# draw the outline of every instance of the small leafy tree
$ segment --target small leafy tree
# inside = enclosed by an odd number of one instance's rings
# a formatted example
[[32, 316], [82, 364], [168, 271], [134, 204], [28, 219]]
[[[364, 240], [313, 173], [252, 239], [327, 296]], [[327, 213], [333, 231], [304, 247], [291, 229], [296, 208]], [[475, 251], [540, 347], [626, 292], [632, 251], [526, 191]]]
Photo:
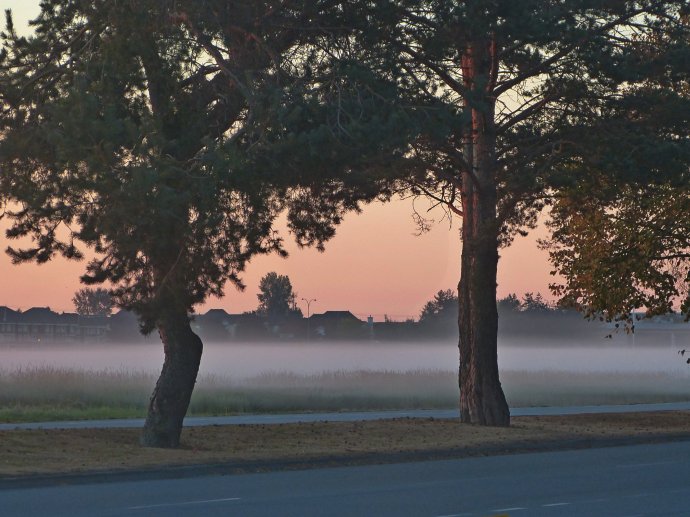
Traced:
[[581, 183], [554, 206], [551, 223], [554, 237], [545, 244], [556, 270], [564, 280], [551, 286], [555, 294], [579, 308], [589, 317], [602, 317], [608, 320], [622, 320], [632, 324], [631, 313], [642, 308], [650, 315], [664, 314], [678, 308], [690, 318], [690, 200], [687, 194], [690, 189], [690, 180], [685, 173], [678, 175], [678, 184], [617, 185], [615, 193]]
[[269, 272], [261, 278], [259, 286], [260, 291], [257, 296], [260, 303], [255, 313], [272, 323], [281, 321], [291, 316], [302, 317], [302, 313], [296, 304], [296, 293], [293, 292], [293, 288], [288, 275], [279, 275], [274, 272]]
[[91, 289], [93, 288], [83, 288], [76, 292], [72, 300], [77, 313], [84, 316], [107, 316], [111, 314], [113, 306], [113, 301], [107, 289], [101, 288]]
[[690, 12], [687, 2], [677, 18], [660, 21], [659, 26], [673, 25], [677, 30], [639, 35], [632, 55], [641, 72], [652, 71], [646, 82], [631, 89], [631, 98], [612, 109], [614, 127], [625, 127], [625, 138], [620, 139], [615, 153], [611, 154], [602, 144], [601, 134], [611, 127], [594, 127], [583, 139], [591, 151], [570, 166], [571, 180], [557, 185], [557, 195], [551, 211], [552, 238], [542, 243], [549, 252], [555, 271], [564, 279], [550, 286], [563, 302], [584, 312], [586, 316], [626, 321], [626, 331], [633, 327], [632, 312], [643, 308], [649, 316], [680, 310], [690, 319], [690, 147], [690, 81], [687, 43], [690, 39]]

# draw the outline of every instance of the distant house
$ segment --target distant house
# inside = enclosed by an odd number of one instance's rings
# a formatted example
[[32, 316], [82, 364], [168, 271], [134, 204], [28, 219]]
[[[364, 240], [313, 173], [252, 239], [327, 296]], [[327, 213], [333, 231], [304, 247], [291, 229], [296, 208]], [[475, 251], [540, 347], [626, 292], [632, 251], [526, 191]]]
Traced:
[[31, 342], [35, 343], [44, 342], [73, 342], [78, 341], [99, 342], [103, 340], [108, 330], [107, 320], [103, 317], [86, 317], [71, 313], [57, 313], [46, 307], [35, 307], [23, 312], [10, 309], [6, 307], [0, 307], [0, 342]]
[[327, 311], [320, 314], [312, 314], [309, 320], [310, 331], [312, 335], [325, 338], [358, 338], [367, 335], [368, 330], [367, 323], [359, 319], [349, 311]]
[[17, 340], [18, 328], [18, 311], [15, 311], [5, 306], [0, 306], [0, 342], [13, 342]]
[[70, 315], [76, 318], [79, 331], [79, 340], [91, 343], [104, 341], [110, 329], [109, 326], [109, 318], [105, 316], [83, 316], [75, 314]]
[[109, 329], [107, 337], [108, 341], [119, 343], [135, 343], [145, 341], [147, 337], [141, 334], [138, 318], [132, 311], [120, 310], [108, 317]]
[[[449, 334], [442, 324], [437, 327], [426, 328], [419, 323], [411, 320], [405, 321], [394, 321], [372, 322], [372, 335], [377, 340], [390, 340], [401, 341], [419, 339], [420, 335], [423, 338], [433, 338], [444, 337]], [[457, 332], [457, 323], [455, 328]]]
[[203, 340], [216, 341], [226, 341], [227, 339], [235, 336], [237, 328], [237, 323], [233, 321], [233, 317], [223, 309], [211, 309], [204, 314], [195, 316], [192, 322], [192, 328]]
[[222, 309], [211, 309], [205, 313], [194, 316], [191, 324], [194, 332], [198, 334], [202, 340], [220, 342], [263, 339], [267, 338], [270, 334], [263, 320], [253, 313], [231, 314]]

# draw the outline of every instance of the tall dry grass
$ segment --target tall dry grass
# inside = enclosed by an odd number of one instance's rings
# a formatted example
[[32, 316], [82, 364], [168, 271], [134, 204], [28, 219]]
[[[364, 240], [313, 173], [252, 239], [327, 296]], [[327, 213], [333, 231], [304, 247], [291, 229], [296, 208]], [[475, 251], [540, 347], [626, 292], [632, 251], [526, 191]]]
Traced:
[[[347, 371], [342, 370], [302, 376], [291, 372], [268, 372], [240, 381], [217, 375], [200, 376], [190, 407], [190, 415], [217, 415], [265, 412], [386, 410], [390, 409], [454, 408], [458, 399], [456, 372], [442, 370], [382, 371], [365, 370]], [[47, 367], [34, 367], [0, 372], [0, 421], [37, 421], [46, 420], [141, 417], [145, 415], [148, 398], [156, 380], [155, 375], [143, 372], [122, 370], [93, 371]], [[531, 406], [611, 404], [680, 401], [690, 400], [690, 377], [658, 374], [595, 373], [503, 371], [502, 382], [510, 405], [514, 407]]]

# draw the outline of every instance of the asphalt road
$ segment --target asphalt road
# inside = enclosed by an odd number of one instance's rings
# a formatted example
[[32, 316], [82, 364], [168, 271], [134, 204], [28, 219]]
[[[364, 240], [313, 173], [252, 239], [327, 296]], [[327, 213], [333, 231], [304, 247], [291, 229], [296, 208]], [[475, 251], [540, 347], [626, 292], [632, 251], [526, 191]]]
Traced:
[[[413, 410], [366, 412], [347, 412], [284, 414], [266, 414], [213, 417], [188, 417], [183, 421], [186, 427], [218, 425], [286, 423], [324, 421], [345, 421], [374, 420], [390, 418], [458, 418], [457, 408], [447, 410]], [[511, 416], [544, 415], [558, 415], [596, 413], [646, 412], [670, 410], [690, 410], [690, 402], [674, 403], [617, 405], [581, 406], [510, 408]], [[25, 429], [59, 429], [82, 428], [122, 428], [143, 427], [144, 419], [110, 419], [108, 420], [64, 421], [29, 423], [20, 423], [0, 424], [0, 430]]]
[[236, 516], [479, 516], [495, 515], [526, 516], [598, 516], [615, 517], [651, 515], [690, 515], [690, 441], [665, 444], [632, 446], [387, 465], [348, 467], [242, 475], [196, 477], [183, 479], [135, 481], [0, 490], [0, 514], [7, 517], [35, 515], [68, 516]]

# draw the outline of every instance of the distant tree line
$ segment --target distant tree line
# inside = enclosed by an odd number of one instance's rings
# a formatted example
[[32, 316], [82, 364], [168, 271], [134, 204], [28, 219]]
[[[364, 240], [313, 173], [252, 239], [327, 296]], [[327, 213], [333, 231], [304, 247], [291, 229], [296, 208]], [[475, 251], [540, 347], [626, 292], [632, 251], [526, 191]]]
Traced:
[[[441, 336], [456, 335], [458, 331], [458, 311], [459, 301], [456, 292], [451, 289], [438, 291], [431, 300], [424, 305], [419, 317], [420, 330], [418, 335]], [[526, 292], [521, 299], [514, 293], [510, 293], [505, 297], [497, 300], [497, 307], [499, 314], [546, 315], [560, 313], [567, 310], [570, 315], [582, 319], [578, 312], [571, 307], [563, 304], [550, 304], [541, 293]]]
[[509, 294], [504, 298], [497, 300], [497, 306], [499, 311], [513, 311], [536, 312], [544, 312], [557, 309], [556, 307], [549, 304], [544, 298], [541, 293], [525, 292], [521, 301], [518, 299], [517, 295], [513, 293]]

